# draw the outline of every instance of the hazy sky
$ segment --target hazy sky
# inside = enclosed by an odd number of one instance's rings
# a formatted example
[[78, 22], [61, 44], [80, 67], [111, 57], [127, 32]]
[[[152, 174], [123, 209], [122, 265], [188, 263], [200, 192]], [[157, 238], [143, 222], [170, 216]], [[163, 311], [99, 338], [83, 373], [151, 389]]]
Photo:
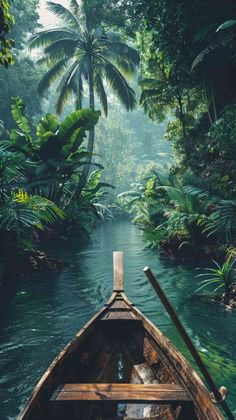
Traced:
[[[52, 26], [56, 26], [54, 25], [57, 24], [57, 20], [58, 21], [56, 17], [46, 9], [46, 0], [40, 0], [39, 3], [39, 7], [40, 21], [43, 25], [48, 27]], [[60, 3], [64, 5], [68, 5], [68, 0], [55, 0], [55, 3]]]

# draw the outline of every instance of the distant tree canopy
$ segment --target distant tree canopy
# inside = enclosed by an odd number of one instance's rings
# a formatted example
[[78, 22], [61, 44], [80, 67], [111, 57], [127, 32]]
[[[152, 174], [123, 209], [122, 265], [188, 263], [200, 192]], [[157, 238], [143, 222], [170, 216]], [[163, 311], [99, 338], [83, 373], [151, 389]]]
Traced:
[[14, 45], [14, 41], [11, 39], [7, 38], [7, 36], [10, 30], [13, 23], [14, 23], [14, 19], [10, 12], [10, 10], [11, 6], [9, 1], [7, 0], [0, 0], [0, 64], [5, 66], [6, 68], [9, 64], [13, 64], [14, 61], [11, 50]]
[[11, 11], [13, 18], [14, 16], [15, 24], [11, 29], [10, 36], [14, 39], [15, 43], [16, 50], [23, 49], [26, 45], [28, 36], [41, 26], [39, 22], [39, 12], [38, 10], [39, 0], [31, 0], [25, 1], [19, 0], [15, 0], [12, 2]]

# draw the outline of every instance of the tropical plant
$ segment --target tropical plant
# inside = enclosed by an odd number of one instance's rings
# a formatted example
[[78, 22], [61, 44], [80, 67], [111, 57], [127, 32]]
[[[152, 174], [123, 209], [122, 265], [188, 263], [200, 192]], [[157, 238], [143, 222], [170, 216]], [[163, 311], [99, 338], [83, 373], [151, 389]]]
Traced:
[[92, 172], [89, 176], [88, 180], [84, 189], [78, 202], [79, 210], [83, 209], [85, 213], [89, 211], [94, 215], [96, 219], [102, 219], [109, 218], [113, 217], [112, 212], [110, 209], [110, 206], [105, 204], [106, 202], [105, 198], [109, 192], [105, 188], [115, 188], [112, 185], [101, 181], [102, 171], [99, 169]]
[[230, 286], [234, 280], [234, 276], [235, 256], [229, 255], [226, 261], [225, 261], [221, 267], [216, 261], [213, 261], [215, 265], [215, 268], [206, 268], [202, 270], [206, 271], [196, 276], [199, 278], [205, 278], [199, 283], [200, 287], [195, 291], [197, 292], [209, 286], [214, 285], [215, 289], [213, 290], [214, 294], [223, 289], [225, 294], [224, 299], [224, 303], [227, 304], [229, 303], [230, 295]]
[[137, 224], [143, 232], [144, 239], [148, 242], [149, 246], [153, 248], [156, 247], [166, 234], [166, 227], [163, 225], [165, 221], [164, 213], [166, 209], [166, 201], [164, 197], [163, 192], [159, 190], [157, 192], [157, 185], [164, 182], [168, 182], [165, 178], [157, 174], [148, 176], [148, 180], [144, 184], [136, 183], [131, 184], [131, 189], [118, 195], [118, 204], [133, 217], [133, 223]]
[[64, 216], [63, 212], [51, 201], [38, 196], [30, 196], [25, 190], [20, 190], [17, 192], [13, 193], [2, 201], [0, 205], [1, 210], [0, 223], [0, 232], [14, 232], [18, 235], [24, 234], [26, 229], [33, 228], [43, 230], [48, 226], [63, 218]]
[[102, 172], [100, 168], [91, 173], [79, 199], [79, 201], [75, 195], [69, 202], [66, 209], [66, 219], [63, 224], [61, 233], [64, 235], [80, 235], [82, 231], [87, 236], [98, 222], [104, 219], [113, 217], [110, 207], [106, 202], [105, 198], [107, 194], [106, 188], [115, 188], [111, 185], [101, 181]]
[[[139, 55], [137, 51], [123, 42], [118, 34], [105, 31], [100, 21], [100, 27], [91, 17], [92, 10], [88, 2], [83, 1], [80, 6], [76, 1], [70, 1], [70, 10], [59, 4], [48, 2], [48, 9], [63, 20], [66, 27], [46, 30], [36, 33], [30, 39], [30, 49], [44, 47], [43, 56], [38, 62], [46, 64], [50, 68], [39, 84], [38, 89], [39, 94], [43, 95], [53, 82], [60, 79], [58, 87], [58, 98], [56, 104], [56, 111], [60, 114], [65, 104], [71, 96], [75, 96], [77, 108], [81, 108], [83, 99], [84, 83], [87, 83], [89, 91], [89, 107], [94, 111], [95, 103], [95, 92], [106, 115], [108, 111], [107, 95], [104, 82], [108, 82], [111, 88], [127, 109], [132, 110], [136, 105], [135, 93], [128, 83], [125, 77], [133, 74], [139, 62]], [[89, 173], [91, 158], [90, 156], [88, 165], [85, 166], [78, 189], [78, 195], [80, 195]], [[94, 129], [90, 129], [87, 150], [91, 155], [94, 147]]]
[[83, 166], [86, 165], [90, 155], [85, 149], [82, 144], [86, 136], [86, 131], [90, 130], [97, 122], [100, 114], [90, 109], [83, 109], [75, 111], [66, 117], [61, 123], [56, 116], [51, 114], [46, 114], [39, 122], [36, 128], [36, 135], [33, 134], [24, 112], [25, 108], [23, 101], [19, 98], [14, 98], [12, 106], [12, 111], [13, 117], [18, 127], [17, 129], [12, 129], [9, 134], [12, 148], [25, 155], [30, 162], [24, 169], [28, 182], [28, 191], [33, 194], [36, 194], [53, 201], [64, 210], [65, 210], [75, 194], [78, 183], [79, 183]]
[[236, 200], [221, 200], [215, 204], [214, 209], [207, 219], [201, 221], [204, 228], [203, 232], [207, 234], [208, 237], [214, 236], [220, 238], [225, 244], [229, 245], [236, 231]]
[[54, 222], [63, 217], [63, 213], [56, 205], [56, 204], [44, 198], [33, 195], [29, 195], [26, 191], [27, 185], [27, 181], [24, 175], [24, 171], [23, 167], [25, 163], [24, 157], [18, 152], [12, 152], [8, 144], [3, 144], [0, 148], [0, 233], [6, 235], [7, 232], [12, 232], [19, 236], [25, 230], [32, 228], [43, 229], [50, 224], [56, 223]]
[[[15, 155], [16, 163], [21, 168], [20, 172], [22, 180], [13, 178], [12, 182], [8, 182], [8, 192], [11, 196], [13, 190], [16, 196], [10, 206], [19, 208], [27, 202], [29, 206], [32, 201], [28, 197], [37, 196], [39, 204], [46, 205], [52, 204], [60, 208], [65, 214], [65, 219], [62, 224], [55, 226], [64, 236], [76, 226], [78, 230], [88, 231], [97, 219], [112, 215], [105, 201], [106, 193], [105, 189], [112, 186], [101, 179], [102, 165], [94, 163], [94, 166], [100, 168], [91, 173], [79, 199], [76, 194], [76, 189], [81, 176], [82, 167], [86, 165], [89, 154], [84, 147], [83, 142], [87, 132], [97, 123], [100, 113], [87, 109], [81, 109], [70, 114], [61, 123], [55, 115], [47, 114], [39, 121], [34, 134], [29, 125], [25, 112], [25, 106], [21, 98], [14, 98], [12, 106], [12, 114], [18, 128], [8, 131], [2, 131], [4, 152], [4, 157], [1, 161], [2, 166], [5, 171], [13, 170], [7, 159], [7, 149], [12, 160]], [[23, 192], [19, 202], [19, 187]], [[7, 189], [5, 184], [3, 192]], [[40, 220], [37, 224], [40, 226]]]
[[64, 214], [60, 208], [53, 202], [43, 197], [36, 195], [28, 194], [27, 178], [25, 176], [25, 169], [28, 164], [23, 153], [16, 151], [12, 151], [12, 146], [7, 142], [2, 142], [0, 146], [0, 240], [1, 268], [0, 276], [8, 281], [9, 272], [21, 262], [21, 264], [29, 249], [32, 250], [34, 241], [33, 239], [39, 231], [48, 229], [51, 225], [55, 225], [64, 218]]

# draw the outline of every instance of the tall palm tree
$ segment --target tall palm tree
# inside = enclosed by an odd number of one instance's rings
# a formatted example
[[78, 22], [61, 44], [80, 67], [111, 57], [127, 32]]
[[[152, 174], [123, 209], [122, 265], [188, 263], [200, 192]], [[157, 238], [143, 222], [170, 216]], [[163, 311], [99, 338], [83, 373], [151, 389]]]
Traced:
[[[106, 32], [102, 26], [98, 26], [90, 11], [89, 2], [85, 0], [79, 6], [76, 0], [70, 0], [70, 8], [48, 1], [47, 6], [49, 10], [64, 21], [67, 27], [50, 29], [36, 33], [31, 37], [30, 44], [31, 49], [43, 47], [43, 57], [38, 61], [47, 65], [49, 69], [40, 82], [37, 90], [41, 96], [56, 80], [60, 80], [57, 88], [58, 96], [56, 104], [56, 110], [59, 115], [71, 96], [76, 97], [76, 108], [82, 107], [84, 84], [87, 84], [89, 91], [89, 107], [94, 111], [95, 103], [95, 92], [106, 116], [108, 112], [106, 85], [107, 82], [115, 94], [120, 100], [127, 110], [132, 110], [136, 104], [135, 93], [125, 78], [134, 74], [136, 67], [139, 63], [139, 55], [136, 50], [121, 41], [120, 36], [112, 32]], [[86, 182], [91, 162], [91, 157], [89, 163], [84, 169], [78, 189], [79, 196]], [[89, 133], [87, 151], [92, 154], [94, 146], [94, 128]]]

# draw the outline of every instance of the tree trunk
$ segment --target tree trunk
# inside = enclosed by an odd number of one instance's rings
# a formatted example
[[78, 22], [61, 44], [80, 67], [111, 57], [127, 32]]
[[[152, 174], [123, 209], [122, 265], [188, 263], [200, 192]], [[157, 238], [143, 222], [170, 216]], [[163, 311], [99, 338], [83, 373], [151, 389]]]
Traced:
[[[78, 200], [80, 196], [84, 187], [85, 187], [90, 170], [91, 165], [92, 155], [94, 147], [95, 131], [94, 127], [93, 129], [89, 131], [88, 140], [87, 150], [90, 154], [91, 155], [87, 158], [88, 164], [85, 165], [82, 172], [80, 180], [77, 187], [77, 190], [76, 195]], [[94, 79], [92, 61], [90, 61], [89, 80], [89, 105], [90, 109], [94, 110], [95, 105], [94, 90], [94, 82], [93, 77]]]
[[186, 130], [185, 115], [184, 115], [182, 99], [179, 95], [177, 98], [179, 106], [179, 119], [181, 123], [182, 127], [183, 135], [184, 138], [186, 138]]
[[214, 115], [214, 119], [215, 121], [213, 122], [216, 122], [218, 118], [217, 113], [216, 105], [215, 100], [215, 96], [213, 82], [211, 83], [211, 87], [212, 103]]

